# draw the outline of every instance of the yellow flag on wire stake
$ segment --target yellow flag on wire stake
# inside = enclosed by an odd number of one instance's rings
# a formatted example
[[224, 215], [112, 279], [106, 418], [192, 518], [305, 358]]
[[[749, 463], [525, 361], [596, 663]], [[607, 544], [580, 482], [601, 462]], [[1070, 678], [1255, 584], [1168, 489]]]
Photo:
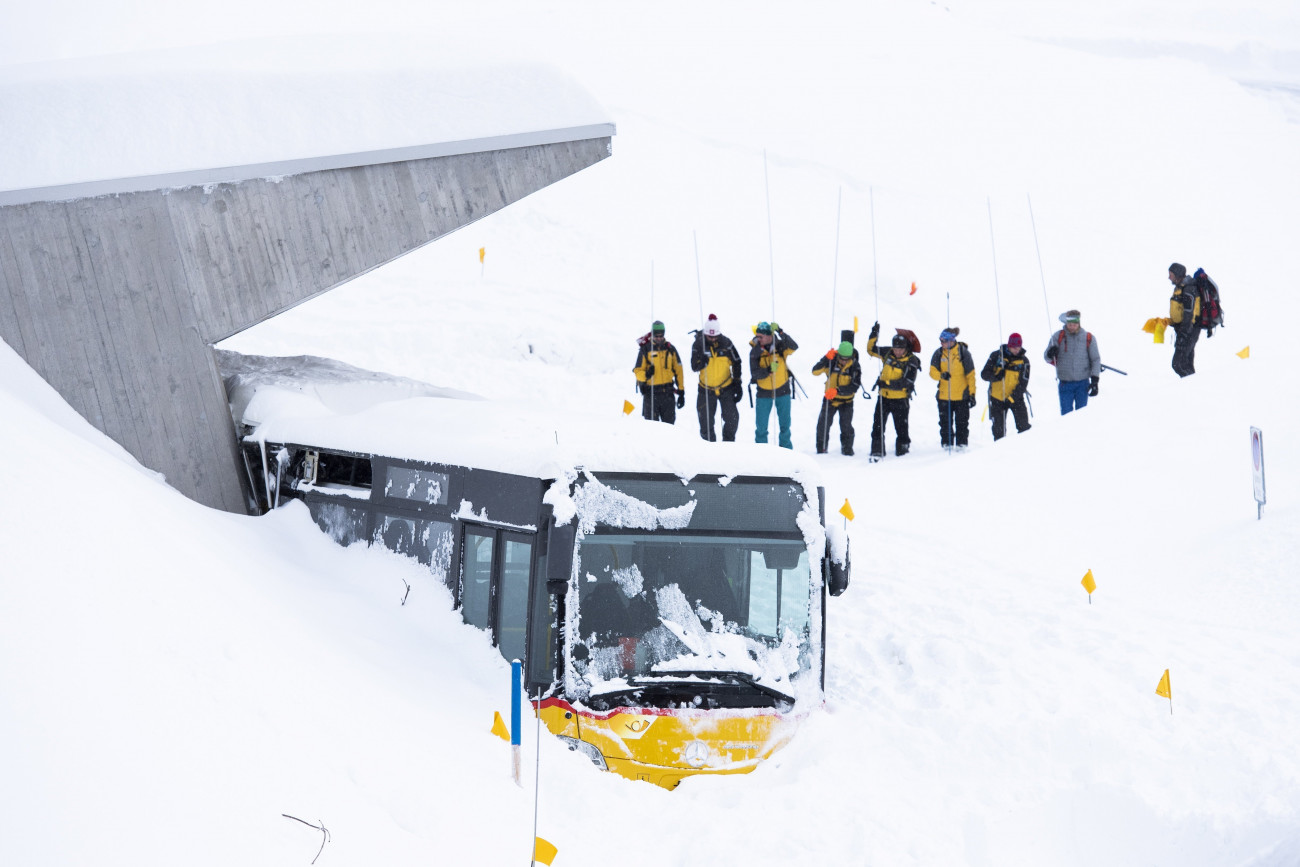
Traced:
[[842, 515], [849, 521], [854, 520], [854, 513], [847, 497], [839, 512]]
[[1173, 713], [1170, 677], [1169, 669], [1165, 669], [1156, 689], [1156, 694], [1162, 697], [1169, 699], [1170, 703], [1171, 714]]
[[1235, 354], [1240, 358], [1247, 359], [1250, 357], [1250, 348], [1248, 344], [1244, 349]]
[[623, 406], [623, 413], [626, 415], [630, 415], [635, 409], [634, 405], [629, 401], [625, 400]]
[[509, 742], [510, 740], [510, 734], [508, 728], [499, 712], [494, 712], [494, 720], [491, 733]]
[[859, 329], [858, 322], [858, 318], [856, 315], [854, 318], [853, 330], [856, 335]]
[[551, 865], [558, 851], [554, 845], [540, 837], [535, 837], [534, 857], [533, 860], [534, 864]]
[[1083, 577], [1081, 583], [1088, 594], [1090, 603], [1091, 599], [1091, 595], [1095, 590], [1097, 586], [1092, 571], [1089, 569]]

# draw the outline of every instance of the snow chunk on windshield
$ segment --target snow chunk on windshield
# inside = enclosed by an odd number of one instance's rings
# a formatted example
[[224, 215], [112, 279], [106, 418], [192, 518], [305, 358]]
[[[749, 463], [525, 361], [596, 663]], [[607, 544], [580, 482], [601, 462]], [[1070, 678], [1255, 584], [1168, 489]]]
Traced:
[[601, 483], [589, 473], [584, 473], [585, 481], [572, 495], [580, 519], [579, 531], [585, 534], [594, 532], [598, 524], [616, 528], [653, 530], [658, 529], [676, 530], [688, 527], [697, 503], [693, 501], [678, 507], [660, 509], [644, 501], [615, 490]]

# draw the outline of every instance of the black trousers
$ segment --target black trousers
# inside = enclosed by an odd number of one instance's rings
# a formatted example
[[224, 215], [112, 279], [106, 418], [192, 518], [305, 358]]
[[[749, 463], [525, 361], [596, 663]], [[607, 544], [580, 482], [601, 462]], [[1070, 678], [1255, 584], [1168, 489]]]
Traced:
[[669, 384], [648, 389], [643, 394], [642, 414], [645, 419], [665, 422], [671, 424], [675, 423], [675, 402], [676, 396], [674, 388]]
[[1195, 347], [1200, 335], [1200, 327], [1193, 327], [1185, 333], [1181, 331], [1176, 331], [1175, 347], [1172, 362], [1172, 368], [1181, 378], [1194, 374], [1194, 357]]
[[950, 445], [964, 446], [968, 445], [969, 421], [969, 407], [964, 399], [952, 401], [942, 399], [938, 399], [939, 426], [942, 446], [946, 447]]
[[737, 404], [726, 391], [720, 395], [707, 388], [699, 387], [697, 397], [697, 412], [702, 440], [717, 441], [714, 408], [719, 407], [721, 411], [722, 423], [722, 440], [726, 442], [734, 442], [738, 427], [739, 415]]
[[883, 456], [885, 452], [884, 443], [884, 432], [887, 421], [892, 417], [896, 438], [896, 455], [906, 454], [910, 445], [910, 441], [908, 421], [910, 402], [907, 398], [888, 398], [880, 396], [877, 400], [873, 416], [871, 451], [873, 455]]
[[830, 432], [835, 416], [839, 416], [840, 443], [842, 452], [851, 451], [854, 443], [855, 433], [852, 423], [854, 408], [854, 401], [850, 400], [837, 406], [831, 401], [823, 399], [816, 430], [816, 447], [818, 454], [828, 451]]
[[1008, 411], [1012, 412], [1017, 432], [1022, 433], [1030, 429], [1031, 425], [1029, 421], [1028, 409], [1025, 401], [1022, 396], [1018, 402], [1006, 402], [994, 400], [989, 400], [989, 412], [992, 423], [992, 432], [995, 442], [1006, 435], [1006, 415]]

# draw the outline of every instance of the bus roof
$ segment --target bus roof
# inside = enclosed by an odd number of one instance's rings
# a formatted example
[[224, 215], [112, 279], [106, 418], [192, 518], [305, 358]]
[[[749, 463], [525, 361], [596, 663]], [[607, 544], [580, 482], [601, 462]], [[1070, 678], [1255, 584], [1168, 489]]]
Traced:
[[219, 360], [235, 419], [253, 440], [309, 446], [327, 450], [476, 468], [544, 479], [572, 478], [579, 467], [600, 472], [668, 473], [687, 479], [700, 475], [789, 477], [814, 490], [820, 483], [816, 464], [809, 456], [770, 445], [747, 443], [705, 443], [691, 425], [668, 425], [643, 420], [638, 414], [622, 415], [616, 407], [607, 415], [536, 411], [409, 379], [359, 369], [333, 360], [313, 357], [269, 358], [220, 351]]

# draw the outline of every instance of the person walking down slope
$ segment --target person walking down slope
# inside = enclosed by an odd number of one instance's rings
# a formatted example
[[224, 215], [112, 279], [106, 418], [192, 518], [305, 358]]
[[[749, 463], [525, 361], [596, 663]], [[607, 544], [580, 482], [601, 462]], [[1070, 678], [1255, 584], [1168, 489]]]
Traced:
[[683, 407], [685, 398], [684, 383], [684, 373], [679, 354], [673, 345], [666, 340], [664, 322], [655, 320], [649, 334], [641, 338], [634, 372], [642, 397], [642, 414], [645, 419], [665, 422], [671, 424], [675, 423], [675, 409]]
[[788, 356], [797, 350], [798, 344], [775, 323], [759, 322], [752, 340], [749, 363], [751, 380], [757, 385], [755, 443], [768, 443], [768, 428], [771, 411], [775, 407], [780, 427], [779, 440], [780, 447], [792, 449], [790, 422], [792, 391], [791, 375], [788, 366]]
[[1030, 364], [1023, 350], [1023, 339], [1019, 333], [1012, 333], [1005, 344], [989, 355], [980, 377], [989, 383], [989, 406], [994, 442], [1006, 435], [1006, 415], [1008, 411], [1012, 412], [1018, 434], [1031, 429], [1025, 396], [1029, 380]]
[[1044, 360], [1056, 367], [1060, 405], [1062, 415], [1087, 405], [1089, 397], [1094, 397], [1098, 395], [1101, 366], [1098, 344], [1094, 336], [1080, 327], [1081, 313], [1077, 310], [1070, 310], [1060, 316], [1063, 328], [1053, 335], [1043, 355]]
[[885, 456], [884, 433], [887, 420], [892, 417], [895, 433], [895, 452], [898, 457], [908, 453], [910, 446], [909, 423], [910, 401], [915, 389], [915, 381], [920, 369], [920, 361], [912, 352], [908, 338], [898, 333], [892, 339], [891, 348], [882, 353], [876, 349], [880, 328], [878, 321], [872, 326], [867, 345], [868, 354], [882, 360], [883, 368], [875, 384], [879, 391], [873, 418], [870, 461], [877, 462]]
[[941, 445], [946, 448], [951, 444], [963, 450], [968, 446], [969, 413], [975, 404], [976, 374], [973, 359], [966, 344], [956, 340], [960, 329], [953, 327], [940, 332], [940, 347], [933, 352], [930, 368], [930, 377], [938, 382], [937, 396]]
[[1195, 347], [1200, 335], [1200, 300], [1195, 278], [1188, 275], [1184, 265], [1176, 262], [1169, 266], [1168, 278], [1174, 288], [1170, 301], [1170, 323], [1175, 329], [1175, 347], [1171, 367], [1182, 378], [1195, 373], [1194, 366]]
[[722, 419], [722, 440], [728, 442], [734, 441], [739, 421], [738, 405], [743, 393], [741, 358], [732, 341], [721, 333], [717, 316], [710, 314], [703, 330], [696, 335], [691, 354], [691, 369], [699, 374], [697, 406], [701, 437], [708, 441], [716, 441], [715, 408], [720, 408]]
[[857, 350], [849, 340], [845, 339], [835, 348], [830, 350], [811, 368], [814, 375], [827, 374], [827, 384], [816, 430], [816, 448], [818, 455], [828, 452], [830, 429], [834, 418], [838, 413], [840, 434], [841, 454], [852, 457], [855, 433], [852, 423], [855, 396], [861, 385], [861, 367]]

